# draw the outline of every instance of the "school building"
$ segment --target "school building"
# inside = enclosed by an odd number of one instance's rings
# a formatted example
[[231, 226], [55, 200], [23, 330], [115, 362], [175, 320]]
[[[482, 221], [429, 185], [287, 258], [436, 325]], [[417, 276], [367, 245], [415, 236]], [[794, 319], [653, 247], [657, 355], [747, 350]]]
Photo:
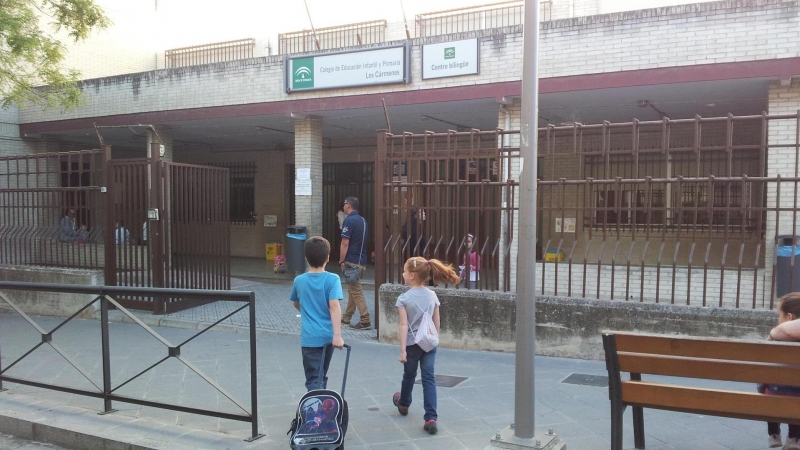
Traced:
[[[85, 102], [75, 109], [28, 107], [0, 112], [0, 145], [6, 189], [35, 188], [14, 183], [34, 173], [19, 166], [20, 156], [91, 149], [107, 145], [115, 165], [147, 157], [163, 146], [162, 160], [191, 170], [196, 166], [228, 168], [229, 186], [220, 198], [230, 223], [208, 236], [227, 234], [231, 256], [264, 257], [265, 242], [286, 242], [287, 226], [298, 224], [338, 245], [336, 214], [346, 196], [357, 196], [370, 227], [370, 249], [376, 253], [376, 282], [399, 282], [399, 261], [413, 251], [461, 265], [466, 232], [475, 233], [481, 258], [480, 290], [515, 290], [517, 256], [520, 104], [523, 48], [522, 2], [511, 2], [417, 15], [408, 29], [380, 20], [280, 35], [276, 54], [265, 54], [254, 38], [163, 51], [149, 69], [81, 81]], [[783, 236], [796, 234], [800, 106], [800, 0], [728, 0], [602, 14], [604, 0], [554, 0], [542, 2], [540, 48], [538, 269], [543, 293], [580, 297], [752, 308], [771, 308], [775, 297], [800, 278], [777, 290], [774, 282], [787, 267], [775, 249], [788, 243]], [[147, 203], [144, 199], [126, 221], [134, 241], [145, 243]], [[50, 175], [64, 183], [90, 169], [84, 162], [62, 165]], [[401, 234], [401, 225], [411, 226], [411, 212], [424, 209], [427, 219], [416, 224], [423, 239], [415, 243]], [[70, 204], [85, 209], [84, 221], [91, 222], [90, 205], [75, 197]], [[218, 198], [192, 190], [194, 205]], [[68, 205], [63, 204], [49, 211], [55, 225]], [[24, 201], [9, 194], [0, 209]], [[148, 175], [132, 176], [130, 183], [150, 183]], [[14, 220], [6, 215], [4, 228], [14, 230]], [[107, 219], [88, 228], [111, 227]], [[202, 246], [204, 237], [185, 244]]]

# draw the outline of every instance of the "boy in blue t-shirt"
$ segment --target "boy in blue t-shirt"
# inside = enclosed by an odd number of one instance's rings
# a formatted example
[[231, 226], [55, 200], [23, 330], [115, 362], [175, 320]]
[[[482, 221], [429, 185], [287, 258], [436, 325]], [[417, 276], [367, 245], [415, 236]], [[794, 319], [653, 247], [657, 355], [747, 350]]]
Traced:
[[[290, 298], [294, 306], [301, 314], [301, 348], [306, 381], [305, 385], [308, 390], [327, 388], [327, 373], [333, 353], [332, 347], [342, 350], [344, 343], [341, 333], [341, 309], [340, 302], [343, 297], [340, 279], [338, 275], [325, 271], [325, 265], [329, 261], [330, 243], [322, 237], [315, 236], [308, 239], [304, 245], [304, 254], [310, 268], [307, 272], [295, 278]], [[321, 387], [319, 381], [319, 369], [324, 364], [323, 378]], [[325, 356], [324, 363], [322, 359], [323, 347], [329, 344]]]

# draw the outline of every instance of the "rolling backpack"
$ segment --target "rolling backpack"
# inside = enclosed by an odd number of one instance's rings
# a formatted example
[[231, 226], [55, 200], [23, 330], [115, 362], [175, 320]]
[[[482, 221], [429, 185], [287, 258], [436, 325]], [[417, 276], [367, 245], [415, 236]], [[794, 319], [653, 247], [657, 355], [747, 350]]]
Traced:
[[[320, 389], [312, 390], [303, 395], [299, 402], [295, 417], [288, 432], [290, 436], [290, 447], [294, 450], [344, 450], [344, 440], [348, 425], [349, 415], [347, 402], [343, 398], [345, 390], [351, 347], [345, 344], [347, 351], [341, 393], [327, 389]], [[324, 361], [330, 344], [323, 346], [322, 362], [319, 374], [320, 386], [324, 377]]]

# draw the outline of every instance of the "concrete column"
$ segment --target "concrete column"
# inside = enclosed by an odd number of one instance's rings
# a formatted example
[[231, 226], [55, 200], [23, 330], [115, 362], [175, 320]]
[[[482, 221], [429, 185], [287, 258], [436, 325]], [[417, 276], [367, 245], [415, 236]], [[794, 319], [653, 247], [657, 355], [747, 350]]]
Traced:
[[[768, 142], [770, 146], [780, 145], [780, 147], [769, 149], [767, 159], [767, 176], [772, 177], [779, 175], [792, 178], [796, 175], [798, 154], [797, 147], [797, 119], [770, 120], [768, 131]], [[767, 215], [765, 242], [765, 266], [763, 287], [765, 306], [769, 306], [769, 297], [772, 285], [772, 267], [775, 254], [775, 244], [774, 239], [776, 232], [781, 235], [800, 234], [800, 218], [795, 212], [785, 211], [778, 214], [771, 210]], [[790, 83], [775, 81], [770, 83], [768, 97], [768, 111], [769, 115], [796, 114], [800, 108], [800, 78]], [[780, 182], [780, 208], [795, 208], [797, 192], [800, 192], [800, 185], [793, 182]], [[778, 207], [778, 183], [770, 183], [767, 189], [767, 207], [772, 208]]]
[[[516, 291], [518, 245], [519, 215], [515, 214], [511, 220], [513, 229], [512, 236], [505, 232], [501, 235], [501, 248], [505, 249], [510, 241], [511, 245], [509, 254], [511, 291]], [[521, 117], [521, 99], [514, 99], [510, 103], [502, 105], [498, 120], [498, 127], [507, 130], [519, 130]], [[508, 178], [514, 180], [520, 180], [522, 162], [521, 158], [510, 159], [508, 166], [502, 168], [503, 173], [508, 174]], [[504, 137], [498, 145], [511, 148], [518, 148], [520, 145], [519, 134]], [[499, 262], [499, 278], [504, 280], [505, 272], [505, 252], [501, 250]], [[501, 229], [508, 230], [508, 218], [504, 215], [501, 221]], [[516, 195], [514, 207], [519, 208], [519, 195]], [[504, 205], [508, 201], [503, 193], [502, 201]]]
[[313, 116], [306, 116], [295, 120], [295, 177], [297, 177], [297, 171], [301, 169], [310, 169], [311, 187], [311, 196], [295, 194], [295, 208], [296, 224], [308, 227], [307, 236], [322, 236], [322, 208], [323, 204], [322, 187], [322, 128], [323, 122], [322, 118]]
[[147, 129], [147, 137], [146, 148], [149, 153], [151, 143], [160, 143], [165, 145], [165, 154], [160, 158], [164, 161], [174, 162], [173, 151], [173, 146], [172, 131], [168, 126], [162, 125], [154, 125], [155, 132], [151, 129]]

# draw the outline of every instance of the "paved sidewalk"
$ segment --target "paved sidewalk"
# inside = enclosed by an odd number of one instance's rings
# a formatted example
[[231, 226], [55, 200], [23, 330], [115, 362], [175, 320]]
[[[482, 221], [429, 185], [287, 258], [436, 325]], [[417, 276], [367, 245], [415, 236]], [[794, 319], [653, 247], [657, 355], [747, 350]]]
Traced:
[[[232, 282], [232, 290], [254, 291], [256, 298], [256, 326], [259, 333], [299, 336], [300, 330], [300, 315], [289, 300], [292, 284], [277, 283], [273, 280], [250, 281], [234, 278]], [[144, 311], [133, 311], [142, 321], [151, 326], [166, 326], [178, 328], [201, 329], [213, 323], [242, 306], [240, 302], [217, 301], [212, 303], [164, 315], [157, 315]], [[225, 320], [218, 326], [220, 330], [235, 331], [246, 331], [249, 326], [248, 310], [246, 309]], [[377, 333], [375, 329], [365, 330], [355, 330], [347, 326], [342, 326], [342, 332], [344, 340], [377, 340]], [[365, 286], [364, 295], [373, 325], [375, 316], [374, 309], [374, 292], [371, 286]], [[133, 323], [125, 314], [119, 311], [110, 311], [110, 321]], [[342, 312], [347, 307], [348, 299], [347, 288], [343, 286], [345, 300], [341, 302]], [[358, 320], [358, 311], [351, 321], [354, 325]], [[99, 311], [94, 315], [99, 319]]]
[[[259, 429], [267, 436], [249, 444], [242, 440], [249, 436], [249, 424], [115, 402], [116, 413], [100, 416], [101, 400], [6, 383], [7, 391], [0, 394], [0, 422], [10, 417], [68, 430], [74, 438], [74, 448], [98, 448], [91, 437], [137, 444], [146, 449], [288, 449], [286, 430], [305, 387], [298, 338], [294, 336], [258, 335]], [[346, 449], [483, 449], [493, 434], [513, 421], [514, 383], [514, 354], [439, 349], [436, 366], [437, 374], [467, 377], [454, 388], [438, 388], [439, 434], [431, 437], [422, 430], [421, 390], [418, 385], [409, 416], [401, 417], [391, 403], [391, 394], [399, 389], [401, 373], [397, 347], [366, 340], [352, 341], [353, 351], [346, 395], [351, 417]], [[536, 360], [536, 425], [544, 432], [553, 427], [570, 450], [609, 448], [610, 426], [607, 388], [563, 383], [571, 373], [605, 376], [604, 362], [540, 357]], [[766, 448], [766, 425], [755, 422], [646, 410], [647, 449], [753, 450]], [[249, 396], [248, 340], [246, 334], [209, 331], [182, 348], [182, 355], [247, 405]], [[120, 394], [236, 413], [236, 408], [176, 360], [171, 359], [119, 390]], [[111, 365], [114, 387], [168, 354], [165, 348], [135, 324], [111, 323]], [[53, 341], [85, 370], [96, 384], [101, 382], [99, 321], [77, 320], [55, 332]], [[72, 387], [91, 388], [91, 384], [49, 348], [41, 347], [7, 374]], [[1, 350], [4, 367], [42, 339], [17, 315], [0, 314]], [[337, 351], [330, 371], [332, 388], [340, 386], [344, 355]], [[155, 329], [174, 344], [189, 337], [193, 331], [176, 328]], [[629, 409], [625, 418], [625, 448], [634, 447]], [[48, 331], [59, 322], [57, 318], [34, 318]], [[755, 389], [751, 385], [725, 383], [745, 391]], [[697, 382], [703, 386], [723, 386], [717, 382]]]

